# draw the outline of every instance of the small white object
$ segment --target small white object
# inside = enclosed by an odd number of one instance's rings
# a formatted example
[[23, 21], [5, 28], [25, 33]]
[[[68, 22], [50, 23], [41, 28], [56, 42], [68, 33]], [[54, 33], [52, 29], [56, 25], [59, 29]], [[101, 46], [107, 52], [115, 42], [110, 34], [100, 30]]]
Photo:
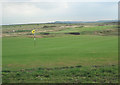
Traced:
[[15, 30], [12, 31], [15, 32]]

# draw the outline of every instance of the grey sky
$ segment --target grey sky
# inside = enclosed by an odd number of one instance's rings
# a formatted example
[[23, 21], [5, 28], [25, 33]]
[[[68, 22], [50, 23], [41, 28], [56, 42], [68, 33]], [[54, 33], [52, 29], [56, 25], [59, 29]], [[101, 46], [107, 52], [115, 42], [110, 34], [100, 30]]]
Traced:
[[118, 18], [118, 2], [14, 2], [10, 3], [5, 3], [3, 4], [2, 15], [2, 23], [5, 24], [13, 24], [30, 23], [34, 23], [56, 21], [63, 21], [67, 20], [72, 21], [70, 20], [79, 21], [85, 21], [102, 20], [114, 20]]

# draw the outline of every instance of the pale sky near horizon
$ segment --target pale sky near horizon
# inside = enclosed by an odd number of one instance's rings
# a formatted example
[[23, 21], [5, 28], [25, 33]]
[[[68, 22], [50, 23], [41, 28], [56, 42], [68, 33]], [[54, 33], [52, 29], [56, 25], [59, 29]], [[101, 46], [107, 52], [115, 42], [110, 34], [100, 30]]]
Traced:
[[[87, 2], [89, 0], [85, 0], [86, 2], [66, 2], [63, 1], [59, 2], [55, 1], [49, 2], [36, 2], [38, 1], [34, 2], [31, 0], [33, 2], [11, 2], [10, 4], [10, 0], [7, 0], [7, 2], [6, 3], [2, 3], [2, 24], [16, 24], [33, 23], [38, 23], [54, 21], [86, 21], [103, 20], [117, 20], [118, 16], [118, 0], [109, 0], [112, 2], [104, 2], [105, 0], [102, 2], [98, 2], [95, 0], [94, 0], [91, 2]], [[19, 1], [21, 0], [17, 0], [15, 1]], [[30, 0], [26, 0], [28, 1]], [[11, 0], [12, 1], [14, 0]]]

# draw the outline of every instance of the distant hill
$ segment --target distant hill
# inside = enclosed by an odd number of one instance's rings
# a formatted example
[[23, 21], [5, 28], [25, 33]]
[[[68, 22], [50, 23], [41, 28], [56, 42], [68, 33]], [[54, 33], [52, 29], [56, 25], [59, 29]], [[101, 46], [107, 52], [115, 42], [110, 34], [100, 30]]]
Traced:
[[52, 23], [62, 23], [69, 24], [82, 23], [101, 23], [114, 22], [119, 22], [116, 20], [100, 20], [98, 21], [61, 21], [49, 22]]
[[36, 25], [43, 24], [71, 24], [84, 23], [113, 23], [111, 22], [117, 23], [119, 21], [117, 20], [101, 20], [97, 21], [58, 21], [50, 22], [46, 23], [48, 22], [44, 23], [46, 22], [42, 23], [29, 23], [17, 24], [0, 24], [0, 26], [3, 25], [31, 25], [31, 24], [35, 25], [36, 24]]

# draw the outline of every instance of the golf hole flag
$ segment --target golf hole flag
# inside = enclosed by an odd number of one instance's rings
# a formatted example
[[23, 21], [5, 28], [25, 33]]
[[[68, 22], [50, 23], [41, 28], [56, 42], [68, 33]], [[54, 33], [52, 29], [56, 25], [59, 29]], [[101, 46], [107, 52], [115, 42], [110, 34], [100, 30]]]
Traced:
[[32, 30], [32, 33], [35, 34], [35, 30]]
[[34, 33], [34, 48], [35, 46], [35, 30], [33, 28], [32, 33], [33, 35]]

